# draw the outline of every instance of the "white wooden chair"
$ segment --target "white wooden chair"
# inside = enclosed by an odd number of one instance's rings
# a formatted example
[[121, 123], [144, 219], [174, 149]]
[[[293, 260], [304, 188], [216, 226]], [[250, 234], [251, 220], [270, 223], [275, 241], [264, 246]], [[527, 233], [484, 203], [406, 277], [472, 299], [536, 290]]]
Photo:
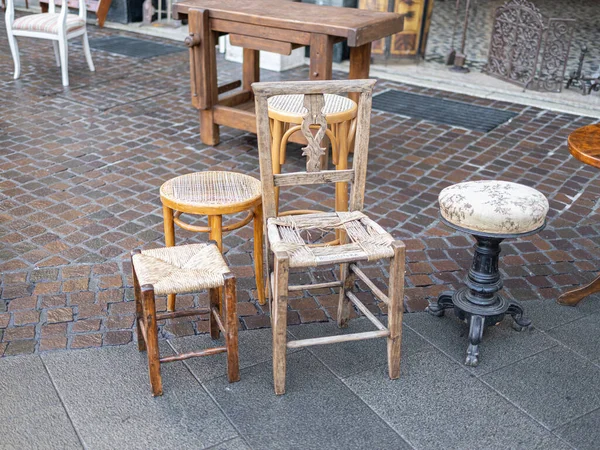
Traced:
[[[311, 81], [256, 83], [252, 85], [255, 96], [258, 140], [270, 287], [271, 291], [271, 317], [273, 337], [273, 367], [275, 393], [285, 393], [286, 349], [365, 339], [387, 338], [388, 373], [391, 380], [400, 376], [400, 362], [405, 260], [405, 245], [394, 238], [362, 212], [366, 179], [372, 91], [376, 80], [346, 80], [342, 81]], [[286, 332], [288, 292], [324, 288], [339, 288], [337, 320], [340, 327], [346, 327], [350, 316], [351, 303], [378, 329], [366, 332], [288, 341]], [[273, 155], [280, 152], [276, 145], [273, 149], [268, 112], [268, 99], [280, 95], [303, 95], [304, 110], [301, 130], [308, 143], [302, 154], [307, 156], [306, 171], [287, 173], [273, 173]], [[356, 93], [360, 95], [356, 117], [357, 126], [352, 167], [339, 170], [326, 170], [321, 167], [327, 124], [324, 111], [325, 102], [324, 94]], [[346, 189], [348, 182], [352, 184], [349, 211], [324, 212], [294, 215], [278, 215], [276, 204], [276, 188], [327, 183], [333, 183]], [[340, 280], [310, 285], [288, 285], [289, 268], [307, 268], [325, 265], [340, 265]], [[363, 281], [379, 299], [387, 305], [388, 321], [387, 327], [380, 322], [352, 291], [357, 278]], [[389, 282], [387, 295], [372, 282], [357, 264], [362, 261], [374, 261], [382, 259], [390, 259]], [[321, 245], [319, 234], [336, 232], [340, 237], [340, 245]]]
[[63, 1], [60, 12], [56, 13], [54, 0], [49, 0], [49, 13], [33, 14], [14, 19], [14, 0], [7, 0], [6, 25], [9, 44], [15, 65], [14, 79], [19, 79], [21, 71], [19, 51], [16, 37], [19, 36], [51, 40], [53, 44], [57, 66], [61, 67], [63, 86], [69, 86], [68, 71], [68, 40], [82, 35], [85, 56], [90, 70], [95, 72], [88, 41], [86, 23], [86, 9], [85, 0], [79, 0], [79, 14], [69, 14], [67, 2]]

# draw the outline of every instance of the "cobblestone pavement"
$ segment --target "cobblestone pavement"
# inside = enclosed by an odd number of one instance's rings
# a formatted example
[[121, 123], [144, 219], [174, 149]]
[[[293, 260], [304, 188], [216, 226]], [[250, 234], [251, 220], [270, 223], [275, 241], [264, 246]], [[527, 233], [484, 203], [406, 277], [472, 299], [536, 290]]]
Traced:
[[[583, 73], [589, 76], [600, 69], [600, 47], [597, 43], [600, 24], [600, 6], [596, 0], [573, 0], [566, 2], [551, 0], [530, 0], [539, 9], [545, 18], [553, 18], [576, 19], [576, 23], [570, 49], [566, 73], [567, 78], [571, 71], [576, 70], [581, 47], [585, 44], [588, 48], [583, 68]], [[465, 51], [470, 67], [480, 70], [487, 61], [495, 10], [508, 0], [471, 0], [470, 14]], [[427, 47], [427, 59], [443, 63], [447, 54], [451, 48], [452, 31], [454, 23], [456, 2], [452, 0], [435, 1]], [[461, 1], [460, 6], [459, 21], [457, 25], [454, 46], [459, 50], [461, 40], [465, 6], [466, 1]]]
[[[255, 136], [223, 127], [221, 145], [212, 148], [199, 142], [197, 113], [190, 104], [187, 52], [148, 59], [134, 59], [93, 50], [97, 73], [88, 72], [80, 45], [70, 46], [70, 89], [62, 89], [50, 43], [20, 39], [23, 74], [20, 81], [11, 80], [13, 68], [1, 16], [0, 77], [0, 229], [1, 239], [0, 355], [13, 355], [51, 350], [125, 344], [133, 340], [134, 311], [128, 253], [132, 248], [158, 246], [163, 242], [161, 207], [157, 189], [164, 181], [179, 174], [209, 169], [234, 170], [259, 177]], [[596, 201], [600, 190], [599, 172], [571, 158], [565, 145], [568, 134], [592, 119], [380, 81], [378, 90], [392, 88], [516, 111], [520, 114], [512, 121], [486, 134], [374, 111], [365, 209], [408, 246], [406, 310], [422, 310], [430, 298], [461, 283], [471, 260], [471, 238], [443, 227], [438, 221], [437, 194], [446, 185], [470, 179], [496, 178], [528, 184], [542, 191], [551, 200], [547, 229], [538, 236], [504, 242], [502, 262], [506, 295], [525, 301], [537, 299], [553, 302], [560, 293], [594, 278], [600, 247]], [[252, 265], [252, 228], [247, 226], [225, 237], [226, 256], [238, 278], [240, 326], [246, 330], [270, 326], [266, 308], [257, 304]], [[332, 320], [337, 297], [332, 289], [290, 298], [290, 324]], [[300, 188], [283, 194], [281, 203], [300, 209], [313, 207], [326, 197], [325, 206], [333, 205], [332, 189], [326, 187], [317, 192]], [[204, 333], [207, 329], [206, 317], [196, 321], [176, 320], [160, 324], [163, 338]], [[330, 280], [334, 275], [331, 269], [292, 273], [293, 282]], [[307, 67], [282, 74], [263, 72], [264, 79], [307, 79]], [[222, 82], [237, 79], [240, 65], [219, 61]], [[387, 274], [386, 266], [372, 264], [365, 270], [384, 287]], [[206, 235], [196, 235], [178, 230], [178, 243], [206, 240]], [[206, 304], [204, 297], [180, 296], [179, 305]], [[380, 305], [363, 292], [359, 294], [374, 313], [381, 314]], [[299, 152], [290, 152], [288, 167], [301, 167]], [[119, 33], [91, 26], [92, 38]]]

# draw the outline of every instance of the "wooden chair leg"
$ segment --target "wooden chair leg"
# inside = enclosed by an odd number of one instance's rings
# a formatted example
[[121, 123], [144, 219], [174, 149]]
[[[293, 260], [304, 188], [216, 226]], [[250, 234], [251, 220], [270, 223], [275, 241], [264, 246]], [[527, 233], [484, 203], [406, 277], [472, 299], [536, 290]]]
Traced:
[[256, 207], [254, 213], [254, 220], [253, 224], [254, 228], [254, 254], [255, 276], [259, 304], [262, 305], [266, 304], [265, 291], [264, 271], [263, 248], [263, 213], [262, 204]]
[[209, 324], [211, 339], [215, 340], [220, 338], [220, 330], [218, 326], [217, 322], [214, 316], [213, 309], [214, 307], [219, 313], [221, 312], [219, 303], [220, 303], [219, 299], [220, 297], [218, 288], [210, 288], [209, 291], [209, 306], [210, 310], [209, 319]]
[[[134, 295], [136, 306], [136, 323], [137, 339], [138, 351], [146, 351], [146, 345], [144, 335], [142, 331], [144, 311], [143, 308], [143, 304], [141, 290], [135, 269], [132, 262], [132, 268], [134, 291]], [[133, 250], [132, 255], [141, 253], [141, 250]]]
[[237, 297], [236, 294], [236, 280], [233, 274], [230, 273], [225, 275], [224, 297], [226, 317], [226, 337], [227, 357], [228, 377], [229, 383], [240, 381], [239, 364], [238, 337]]
[[388, 329], [391, 335], [387, 338], [388, 370], [390, 379], [398, 379], [400, 375], [401, 343], [402, 339], [402, 323], [404, 304], [404, 285], [405, 263], [405, 244], [400, 241], [396, 241], [391, 244], [394, 250], [394, 255], [391, 260], [390, 265], [389, 295], [388, 316]]
[[162, 383], [159, 358], [160, 359], [158, 343], [158, 329], [156, 317], [156, 312], [154, 291], [152, 285], [142, 285], [141, 290], [144, 307], [147, 340], [146, 342], [147, 348], [148, 362], [150, 381], [153, 396], [162, 395]]
[[348, 264], [340, 264], [340, 279], [342, 282], [339, 293], [339, 298], [337, 316], [338, 327], [343, 328], [347, 327], [350, 315], [351, 303], [346, 294], [346, 290], [352, 290], [356, 276], [349, 270]]
[[283, 253], [275, 253], [274, 275], [275, 283], [271, 311], [273, 343], [273, 371], [275, 394], [280, 395], [285, 393], [286, 370], [287, 318], [287, 308], [289, 265], [287, 254]]
[[[222, 236], [222, 215], [215, 215], [213, 216], [208, 216], [208, 225], [210, 229], [209, 234], [209, 240], [212, 240], [217, 246], [220, 252], [223, 253]], [[223, 311], [223, 289], [218, 287], [219, 297], [219, 312], [222, 313]]]
[[13, 59], [14, 65], [14, 73], [13, 77], [15, 80], [19, 78], [21, 73], [21, 69], [20, 58], [19, 50], [17, 40], [11, 33], [8, 33], [8, 39], [9, 45]]
[[[163, 217], [164, 225], [165, 243], [166, 247], [175, 246], [175, 235], [174, 220], [173, 216], [174, 212], [172, 209], [165, 205], [163, 205]], [[176, 294], [169, 294], [167, 301], [167, 311], [174, 312], [176, 305]]]

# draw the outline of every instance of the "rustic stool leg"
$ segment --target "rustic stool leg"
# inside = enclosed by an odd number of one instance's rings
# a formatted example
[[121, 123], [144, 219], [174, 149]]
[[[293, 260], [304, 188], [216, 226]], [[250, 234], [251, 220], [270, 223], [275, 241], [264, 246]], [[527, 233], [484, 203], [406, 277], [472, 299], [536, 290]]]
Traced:
[[[167, 247], [175, 246], [175, 233], [173, 215], [174, 211], [167, 206], [163, 205], [163, 217], [164, 225], [165, 243]], [[167, 310], [173, 312], [175, 309], [176, 294], [169, 294], [167, 301]]]
[[236, 280], [233, 274], [229, 273], [224, 276], [225, 280], [224, 290], [226, 319], [226, 335], [227, 357], [228, 377], [229, 383], [239, 381], [240, 377], [239, 368], [238, 333], [237, 301], [236, 292]]
[[145, 321], [146, 327], [148, 364], [150, 380], [153, 396], [162, 395], [162, 383], [160, 367], [160, 361], [158, 341], [158, 329], [156, 317], [156, 312], [154, 291], [152, 285], [143, 285], [141, 288], [144, 306]]
[[391, 244], [394, 250], [394, 255], [391, 260], [390, 265], [389, 293], [388, 316], [388, 328], [390, 335], [387, 339], [388, 369], [390, 379], [398, 379], [400, 375], [401, 343], [402, 339], [402, 323], [403, 313], [405, 261], [405, 244], [400, 241], [396, 241]]
[[[142, 331], [144, 311], [143, 310], [143, 304], [142, 299], [141, 290], [135, 269], [132, 262], [132, 268], [134, 291], [134, 295], [136, 306], [136, 320], [137, 342], [139, 351], [146, 351], [146, 345], [144, 335]], [[141, 253], [140, 250], [136, 250], [131, 254]]]
[[254, 228], [254, 253], [255, 275], [259, 304], [263, 306], [266, 302], [265, 295], [264, 267], [263, 252], [263, 213], [262, 204], [256, 206], [254, 213], [254, 220], [253, 224]]
[[220, 330], [218, 326], [217, 322], [214, 316], [213, 309], [214, 308], [219, 312], [221, 312], [220, 305], [220, 297], [219, 288], [210, 288], [209, 291], [209, 307], [210, 311], [209, 318], [209, 325], [211, 338], [214, 340], [218, 339], [220, 336]]
[[[336, 137], [338, 141], [337, 152], [336, 170], [344, 170], [348, 168], [348, 144], [349, 122], [348, 121], [338, 124]], [[335, 199], [336, 211], [348, 211], [348, 184], [340, 182], [335, 184]], [[339, 228], [336, 232], [336, 238], [340, 240], [341, 243], [342, 236], [345, 232]]]
[[273, 371], [275, 394], [280, 395], [285, 393], [286, 370], [287, 318], [287, 308], [289, 265], [287, 254], [281, 252], [275, 254], [275, 271], [274, 273], [275, 285], [271, 311], [273, 342]]

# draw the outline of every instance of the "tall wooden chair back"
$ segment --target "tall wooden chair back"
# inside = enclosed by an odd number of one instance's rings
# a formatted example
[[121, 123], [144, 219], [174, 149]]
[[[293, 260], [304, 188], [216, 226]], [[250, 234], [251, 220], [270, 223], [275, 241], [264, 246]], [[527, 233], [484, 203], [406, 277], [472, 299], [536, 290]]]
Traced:
[[[372, 95], [375, 80], [337, 80], [329, 81], [261, 82], [252, 84], [255, 98], [259, 155], [263, 197], [264, 218], [267, 220], [277, 216], [276, 197], [275, 191], [278, 187], [327, 183], [351, 183], [351, 189], [349, 211], [358, 211], [363, 210], [365, 184], [366, 180]], [[303, 153], [306, 157], [306, 171], [274, 175], [272, 165], [272, 144], [268, 111], [268, 98], [277, 95], [303, 95], [303, 103], [306, 110], [301, 127], [301, 131], [308, 143], [303, 149]], [[322, 157], [326, 150], [322, 145], [327, 132], [327, 123], [322, 110], [324, 106], [324, 94], [344, 94], [346, 93], [359, 93], [359, 100], [356, 120], [357, 124], [352, 168], [344, 170], [328, 170], [321, 167]]]

